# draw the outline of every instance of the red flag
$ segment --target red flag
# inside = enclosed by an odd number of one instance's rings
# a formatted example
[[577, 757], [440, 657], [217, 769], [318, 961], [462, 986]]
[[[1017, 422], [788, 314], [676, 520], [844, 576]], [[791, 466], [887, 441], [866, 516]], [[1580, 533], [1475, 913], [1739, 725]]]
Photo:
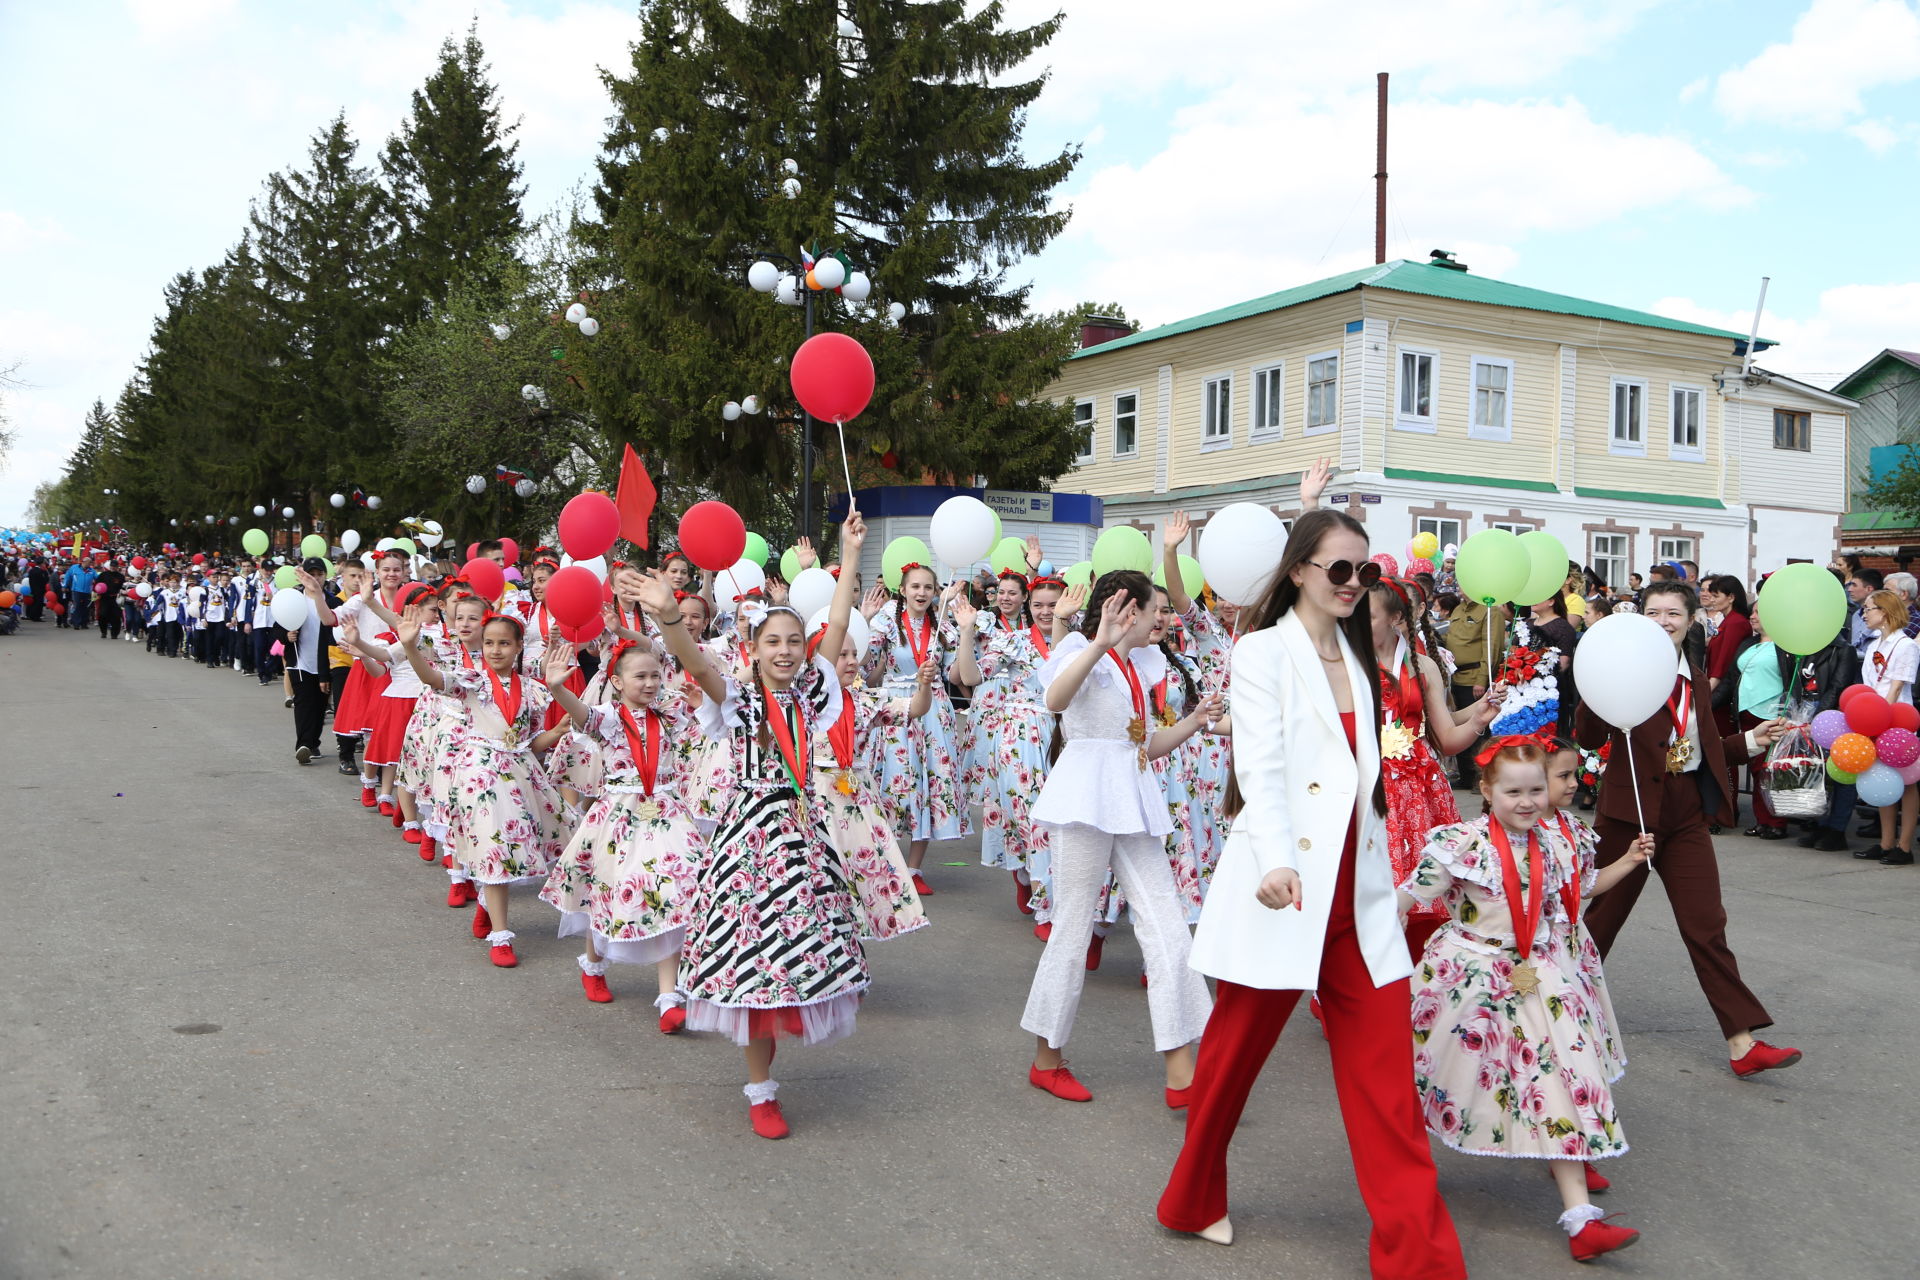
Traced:
[[648, 521], [656, 503], [657, 492], [649, 473], [629, 443], [624, 450], [615, 500], [621, 519], [621, 536], [640, 549], [648, 549]]

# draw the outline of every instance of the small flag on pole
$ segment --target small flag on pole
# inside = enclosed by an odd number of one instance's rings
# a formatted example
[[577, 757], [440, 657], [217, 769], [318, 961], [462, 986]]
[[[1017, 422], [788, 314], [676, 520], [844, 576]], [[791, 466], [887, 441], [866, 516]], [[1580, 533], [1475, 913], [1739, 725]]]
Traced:
[[632, 446], [628, 444], [624, 449], [615, 501], [621, 520], [621, 536], [640, 549], [648, 549], [648, 521], [656, 503], [657, 492], [651, 477]]

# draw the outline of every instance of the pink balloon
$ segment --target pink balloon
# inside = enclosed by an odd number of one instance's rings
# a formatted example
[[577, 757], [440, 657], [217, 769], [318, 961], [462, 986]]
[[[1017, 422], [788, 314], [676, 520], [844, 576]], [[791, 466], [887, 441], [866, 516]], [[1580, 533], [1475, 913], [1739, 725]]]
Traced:
[[1436, 572], [1435, 566], [1430, 559], [1420, 558], [1411, 558], [1406, 565], [1406, 571], [1409, 576], [1421, 574], [1432, 574]]
[[1920, 759], [1902, 768], [1897, 771], [1903, 783], [1913, 785], [1920, 782]]
[[1400, 569], [1398, 561], [1392, 555], [1382, 552], [1370, 557], [1371, 562], [1379, 566], [1384, 575], [1390, 577], [1400, 577]]
[[1897, 770], [1902, 770], [1920, 760], [1920, 737], [1909, 730], [1896, 727], [1888, 729], [1877, 737], [1875, 743], [1878, 758]]

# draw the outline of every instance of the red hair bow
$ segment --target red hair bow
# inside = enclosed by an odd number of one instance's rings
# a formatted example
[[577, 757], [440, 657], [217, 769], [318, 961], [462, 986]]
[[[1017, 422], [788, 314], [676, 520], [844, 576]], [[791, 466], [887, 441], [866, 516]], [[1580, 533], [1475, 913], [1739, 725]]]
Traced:
[[998, 574], [998, 579], [1002, 581], [1011, 579], [1019, 583], [1023, 592], [1030, 592], [1031, 587], [1026, 576], [1015, 570], [1010, 569], [1002, 571]]
[[1475, 764], [1484, 770], [1501, 750], [1511, 748], [1535, 747], [1552, 754], [1556, 747], [1554, 738], [1543, 731], [1524, 735], [1507, 735], [1492, 739], [1475, 757]]
[[1064, 580], [1054, 576], [1044, 576], [1034, 578], [1027, 584], [1029, 592], [1036, 591], [1043, 588], [1059, 589], [1064, 591], [1066, 587]]

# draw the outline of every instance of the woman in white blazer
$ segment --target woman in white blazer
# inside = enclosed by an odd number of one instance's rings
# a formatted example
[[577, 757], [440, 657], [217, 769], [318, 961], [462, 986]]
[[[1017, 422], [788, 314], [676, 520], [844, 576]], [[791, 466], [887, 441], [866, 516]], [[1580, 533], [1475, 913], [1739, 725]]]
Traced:
[[1265, 599], [1257, 604], [1231, 659], [1235, 789], [1242, 801], [1212, 881], [1192, 950], [1192, 966], [1218, 980], [1214, 1007], [1202, 1039], [1185, 1142], [1157, 1211], [1163, 1225], [1227, 1244], [1226, 1151], [1252, 1085], [1303, 991], [1317, 988], [1357, 1181], [1374, 1223], [1370, 1249], [1373, 1277], [1440, 1280], [1467, 1275], [1455, 1230], [1441, 1197], [1413, 1079], [1408, 953], [1400, 925], [1385, 831], [1378, 742], [1378, 677], [1366, 591], [1377, 578], [1363, 526], [1345, 514], [1320, 508], [1298, 519]]

